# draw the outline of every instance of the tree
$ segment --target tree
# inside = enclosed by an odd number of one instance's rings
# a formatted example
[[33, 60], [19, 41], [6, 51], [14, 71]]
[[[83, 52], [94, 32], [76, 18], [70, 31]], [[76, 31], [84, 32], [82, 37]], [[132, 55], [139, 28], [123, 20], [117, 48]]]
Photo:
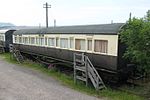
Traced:
[[[124, 57], [128, 59], [132, 62], [136, 64], [137, 64], [138, 71], [139, 70], [148, 73], [146, 72], [150, 72], [150, 9], [147, 13], [147, 17], [145, 18], [133, 18], [129, 20], [123, 28], [123, 30], [121, 32], [121, 41], [127, 45], [127, 49], [124, 55]], [[145, 21], [146, 20], [148, 21]]]
[[149, 11], [148, 9], [147, 14], [145, 18], [146, 21], [150, 21], [150, 9]]

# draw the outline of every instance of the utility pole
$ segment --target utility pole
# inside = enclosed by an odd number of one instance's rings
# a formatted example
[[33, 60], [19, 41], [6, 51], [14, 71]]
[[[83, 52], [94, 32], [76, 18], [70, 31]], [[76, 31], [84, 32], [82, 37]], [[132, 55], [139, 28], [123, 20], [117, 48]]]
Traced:
[[129, 18], [129, 22], [131, 22], [131, 19], [132, 15], [130, 11]]
[[43, 4], [43, 8], [46, 8], [46, 28], [48, 28], [48, 8], [51, 8], [51, 5], [48, 5], [47, 1], [46, 4]]
[[54, 19], [54, 27], [56, 27], [56, 19]]

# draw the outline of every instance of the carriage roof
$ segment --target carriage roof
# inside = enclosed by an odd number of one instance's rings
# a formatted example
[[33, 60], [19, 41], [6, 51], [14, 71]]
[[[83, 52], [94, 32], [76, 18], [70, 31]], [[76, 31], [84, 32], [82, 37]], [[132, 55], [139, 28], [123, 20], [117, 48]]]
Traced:
[[120, 30], [123, 25], [124, 27], [124, 23], [114, 23], [112, 24], [106, 24], [90, 25], [86, 25], [70, 26], [59, 26], [55, 27], [43, 28], [27, 29], [23, 29], [15, 31], [14, 34], [20, 34], [18, 35], [25, 34], [52, 34], [50, 33], [55, 34], [100, 34], [113, 35], [117, 35]]

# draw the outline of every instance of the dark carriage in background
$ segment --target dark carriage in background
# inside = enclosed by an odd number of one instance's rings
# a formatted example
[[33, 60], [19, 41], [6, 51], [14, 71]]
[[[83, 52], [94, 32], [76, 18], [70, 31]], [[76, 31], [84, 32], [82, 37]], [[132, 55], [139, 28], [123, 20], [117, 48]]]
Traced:
[[15, 30], [11, 29], [13, 30], [9, 29], [5, 29], [7, 30], [0, 30], [0, 46], [2, 49], [3, 47], [5, 51], [8, 52], [9, 50], [9, 44], [12, 44], [13, 42], [13, 37], [12, 36], [14, 35], [12, 35]]

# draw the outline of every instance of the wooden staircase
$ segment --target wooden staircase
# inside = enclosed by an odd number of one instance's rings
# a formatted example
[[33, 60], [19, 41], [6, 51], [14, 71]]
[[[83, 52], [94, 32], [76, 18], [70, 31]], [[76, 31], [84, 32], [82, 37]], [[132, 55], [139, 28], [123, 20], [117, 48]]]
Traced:
[[86, 82], [86, 86], [88, 86], [88, 83], [89, 79], [90, 79], [92, 83], [96, 90], [104, 89], [105, 88], [106, 90], [106, 87], [103, 81], [94, 67], [88, 57], [89, 56], [84, 55], [83, 53], [81, 54], [74, 53], [74, 80], [76, 84], [77, 80], [80, 80]]
[[10, 44], [9, 47], [10, 54], [11, 52], [13, 56], [19, 63], [21, 63], [25, 60], [24, 59], [19, 50], [16, 49], [14, 45]]
[[0, 45], [0, 53], [4, 53], [5, 51], [4, 46]]

